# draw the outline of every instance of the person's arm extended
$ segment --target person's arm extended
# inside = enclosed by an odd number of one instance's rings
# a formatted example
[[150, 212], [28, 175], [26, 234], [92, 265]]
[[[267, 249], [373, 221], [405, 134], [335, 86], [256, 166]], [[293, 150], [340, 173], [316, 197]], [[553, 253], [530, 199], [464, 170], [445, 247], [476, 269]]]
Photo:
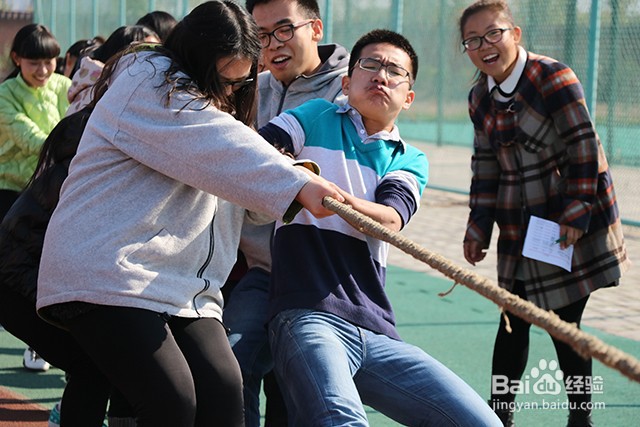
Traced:
[[[322, 177], [317, 175], [313, 172], [308, 170], [308, 168], [304, 168], [305, 172], [312, 177], [312, 181], [303, 187], [303, 191], [311, 182], [317, 182], [320, 186], [330, 193], [332, 189], [336, 194], [323, 194], [351, 206], [355, 210], [373, 219], [382, 225], [396, 232], [402, 228], [403, 221], [399, 213], [393, 207], [370, 201], [354, 196], [342, 189], [332, 182], [328, 181]], [[308, 208], [315, 217], [322, 218]], [[335, 212], [327, 210], [330, 216]], [[322, 215], [322, 209], [318, 212]]]
[[344, 203], [348, 204], [355, 210], [373, 219], [391, 230], [396, 232], [400, 231], [403, 225], [402, 218], [395, 208], [389, 206], [359, 198], [348, 193], [341, 189], [339, 190], [345, 200]]
[[326, 208], [322, 203], [324, 197], [329, 196], [341, 202], [345, 202], [344, 193], [334, 184], [312, 173], [308, 174], [313, 178], [304, 185], [298, 194], [295, 200], [297, 201], [313, 215], [317, 218], [323, 218], [334, 214], [334, 212]]

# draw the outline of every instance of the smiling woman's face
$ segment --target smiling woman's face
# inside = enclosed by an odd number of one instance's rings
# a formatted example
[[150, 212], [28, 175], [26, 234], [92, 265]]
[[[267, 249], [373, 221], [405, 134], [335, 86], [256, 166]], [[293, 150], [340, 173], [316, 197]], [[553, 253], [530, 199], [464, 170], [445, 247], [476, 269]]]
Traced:
[[21, 57], [12, 52], [12, 58], [14, 62], [20, 70], [22, 77], [29, 86], [34, 87], [41, 87], [45, 86], [51, 76], [55, 71], [57, 62], [57, 58], [45, 59], [30, 59]]
[[473, 64], [482, 72], [493, 77], [496, 82], [500, 83], [506, 79], [510, 74], [514, 67], [518, 56], [518, 46], [521, 36], [521, 29], [511, 24], [498, 12], [487, 10], [482, 10], [469, 17], [464, 27], [463, 34], [463, 40], [473, 37], [481, 37], [491, 30], [501, 28], [510, 28], [502, 33], [502, 38], [499, 42], [492, 44], [484, 40], [479, 49], [466, 52]]

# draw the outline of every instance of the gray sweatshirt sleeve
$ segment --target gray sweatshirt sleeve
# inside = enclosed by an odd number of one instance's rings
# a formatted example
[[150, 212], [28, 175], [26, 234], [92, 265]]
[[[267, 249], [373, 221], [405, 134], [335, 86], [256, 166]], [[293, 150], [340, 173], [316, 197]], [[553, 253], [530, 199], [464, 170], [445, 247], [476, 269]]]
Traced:
[[166, 87], [161, 87], [165, 76], [160, 71], [164, 64], [153, 64], [139, 60], [117, 75], [94, 112], [95, 120], [90, 125], [112, 135], [105, 135], [115, 148], [140, 163], [170, 178], [227, 200], [251, 210], [266, 213], [275, 218], [281, 219], [299, 191], [310, 179], [306, 174], [295, 169], [289, 162], [254, 131], [226, 113], [197, 101], [182, 93], [174, 94], [168, 106], [166, 104]]

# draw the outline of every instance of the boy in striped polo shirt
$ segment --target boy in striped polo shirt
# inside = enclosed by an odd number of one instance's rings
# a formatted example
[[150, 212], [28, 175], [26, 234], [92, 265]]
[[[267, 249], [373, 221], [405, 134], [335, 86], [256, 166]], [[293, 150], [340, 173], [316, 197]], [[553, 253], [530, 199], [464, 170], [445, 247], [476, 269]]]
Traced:
[[[317, 220], [303, 211], [290, 224], [277, 223], [272, 252], [273, 257], [269, 333], [277, 377], [283, 389], [292, 425], [351, 425], [367, 425], [363, 402], [405, 425], [420, 425], [428, 421], [440, 425], [500, 425], [499, 420], [475, 391], [447, 368], [420, 349], [401, 340], [396, 329], [393, 310], [384, 290], [388, 244], [364, 235], [336, 216]], [[348, 75], [343, 78], [342, 88], [349, 101], [343, 107], [318, 98], [277, 116], [259, 132], [277, 148], [298, 158], [309, 158], [319, 165], [323, 176], [341, 188], [340, 192], [353, 208], [395, 231], [401, 230], [418, 208], [421, 195], [427, 181], [428, 163], [424, 154], [401, 139], [395, 121], [401, 110], [409, 108], [416, 96], [412, 88], [418, 69], [417, 55], [406, 38], [389, 30], [374, 30], [361, 37], [352, 49]]]

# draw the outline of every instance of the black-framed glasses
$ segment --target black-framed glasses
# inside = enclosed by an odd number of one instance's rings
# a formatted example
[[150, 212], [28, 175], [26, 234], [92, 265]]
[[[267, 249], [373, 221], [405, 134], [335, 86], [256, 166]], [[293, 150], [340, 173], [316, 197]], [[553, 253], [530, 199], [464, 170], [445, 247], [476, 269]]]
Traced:
[[255, 80], [252, 78], [247, 78], [247, 79], [236, 81], [231, 81], [221, 80], [221, 84], [225, 87], [231, 87], [232, 91], [236, 91], [252, 83]]
[[282, 43], [291, 40], [294, 36], [296, 29], [302, 27], [311, 23], [315, 21], [315, 19], [309, 19], [297, 23], [287, 24], [280, 26], [276, 28], [272, 31], [267, 33], [259, 33], [258, 37], [263, 48], [267, 48], [270, 44], [272, 35], [277, 41]]
[[404, 78], [408, 78], [411, 82], [410, 72], [401, 66], [392, 63], [386, 64], [378, 60], [373, 58], [364, 57], [360, 58], [356, 62], [359, 68], [367, 72], [376, 73], [380, 71], [383, 67], [386, 71], [388, 79], [393, 80], [399, 80]]
[[489, 44], [495, 44], [501, 41], [503, 37], [503, 33], [510, 30], [513, 30], [513, 28], [498, 28], [489, 31], [482, 36], [477, 36], [471, 37], [461, 42], [465, 50], [469, 51], [473, 51], [479, 49], [482, 45], [483, 41]]

